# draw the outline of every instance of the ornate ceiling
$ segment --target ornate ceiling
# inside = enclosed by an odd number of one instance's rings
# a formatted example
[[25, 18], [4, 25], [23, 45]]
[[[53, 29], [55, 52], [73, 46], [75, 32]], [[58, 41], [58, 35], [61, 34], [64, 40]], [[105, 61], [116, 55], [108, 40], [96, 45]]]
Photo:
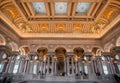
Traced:
[[113, 28], [114, 25], [120, 21], [120, 0], [0, 0], [0, 18], [6, 22], [19, 36], [25, 38], [32, 37], [57, 37], [64, 38], [62, 37], [68, 38], [72, 37], [79, 38], [100, 38], [112, 28]]

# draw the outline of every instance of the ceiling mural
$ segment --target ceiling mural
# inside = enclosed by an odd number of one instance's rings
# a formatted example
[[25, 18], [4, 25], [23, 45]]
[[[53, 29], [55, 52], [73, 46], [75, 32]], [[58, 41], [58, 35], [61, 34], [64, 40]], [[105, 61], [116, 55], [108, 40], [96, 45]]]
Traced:
[[2, 0], [0, 3], [0, 18], [6, 22], [20, 37], [65, 37], [69, 37], [88, 38], [100, 38], [112, 28], [116, 23], [120, 21], [120, 1], [118, 0], [96, 0], [90, 1], [92, 0], [86, 0], [86, 2], [85, 2], [81, 0], [73, 0], [75, 1], [63, 0], [61, 3], [61, 0], [56, 0], [56, 2], [48, 0], [48, 1], [41, 0], [38, 2], [36, 2], [36, 0], [11, 0]]

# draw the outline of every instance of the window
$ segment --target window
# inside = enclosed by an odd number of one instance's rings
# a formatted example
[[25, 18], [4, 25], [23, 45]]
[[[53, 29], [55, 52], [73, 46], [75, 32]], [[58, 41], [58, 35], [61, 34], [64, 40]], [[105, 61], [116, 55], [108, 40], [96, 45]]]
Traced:
[[108, 74], [108, 70], [106, 64], [103, 64], [103, 68], [104, 74], [108, 75], [106, 74]]

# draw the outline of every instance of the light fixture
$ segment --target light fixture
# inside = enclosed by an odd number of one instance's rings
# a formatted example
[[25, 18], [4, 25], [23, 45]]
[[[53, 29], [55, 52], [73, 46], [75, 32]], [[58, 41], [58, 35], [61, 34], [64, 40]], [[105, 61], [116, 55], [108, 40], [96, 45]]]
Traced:
[[33, 58], [36, 60], [39, 58], [36, 56]]
[[120, 59], [119, 55], [115, 55], [115, 59], [119, 60]]
[[20, 55], [19, 54], [16, 58], [17, 60], [20, 59]]
[[2, 58], [5, 59], [7, 58], [6, 52], [5, 54], [4, 52]]

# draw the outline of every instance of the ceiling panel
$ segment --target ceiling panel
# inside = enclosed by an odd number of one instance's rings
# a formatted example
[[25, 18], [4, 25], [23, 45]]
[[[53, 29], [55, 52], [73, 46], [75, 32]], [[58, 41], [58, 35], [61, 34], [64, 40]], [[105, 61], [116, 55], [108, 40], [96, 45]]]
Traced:
[[[119, 1], [118, 4], [117, 4], [116, 0], [115, 3], [111, 2], [111, 0], [97, 0], [97, 2], [94, 0], [70, 0], [72, 1], [68, 0], [13, 0], [15, 1], [9, 0], [9, 1], [10, 3], [7, 2], [8, 0], [3, 0], [0, 4], [0, 13], [2, 20], [3, 20], [15, 31], [21, 36], [19, 37], [67, 37], [65, 38], [69, 37], [94, 38], [99, 38], [101, 37], [118, 22], [119, 22], [120, 18], [120, 12]], [[34, 34], [35, 32], [35, 36]]]
[[87, 14], [88, 9], [89, 10], [91, 3], [89, 2], [80, 2], [77, 4], [76, 13], [77, 14]]
[[46, 8], [44, 2], [32, 2], [32, 6], [36, 14], [46, 14]]
[[55, 2], [55, 14], [67, 14], [67, 2]]

